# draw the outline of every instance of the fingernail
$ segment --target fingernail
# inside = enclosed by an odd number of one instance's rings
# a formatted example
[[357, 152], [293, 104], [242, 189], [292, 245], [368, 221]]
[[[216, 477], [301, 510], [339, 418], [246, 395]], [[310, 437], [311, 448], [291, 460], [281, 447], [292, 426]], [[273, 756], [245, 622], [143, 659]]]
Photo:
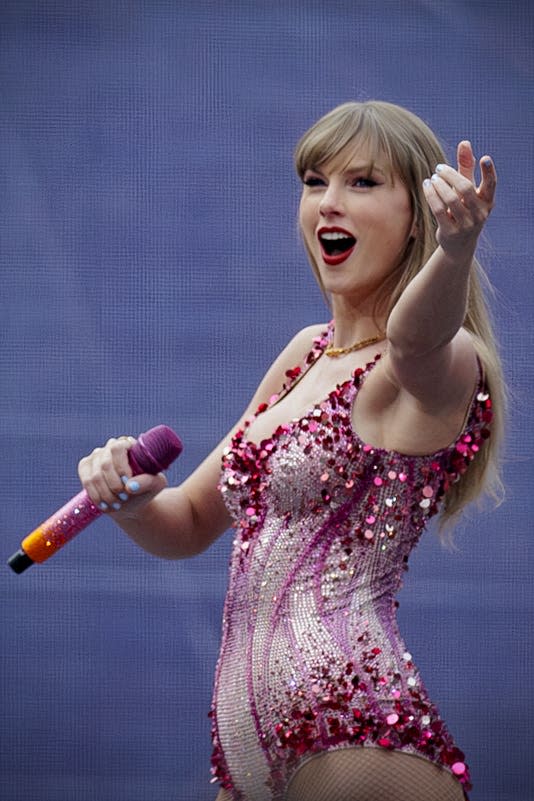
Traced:
[[107, 503], [102, 501], [98, 504], [98, 508], [103, 511], [109, 510], [108, 509], [109, 507]]
[[423, 180], [423, 186], [427, 188], [431, 186], [431, 180], [427, 178]]
[[489, 158], [485, 158], [483, 161], [483, 165], [486, 167], [491, 167], [492, 163], [491, 159]]
[[124, 475], [120, 477], [123, 484], [124, 485], [126, 485], [128, 481], [128, 476]]
[[129, 496], [126, 493], [122, 492], [117, 494], [120, 500], [124, 502], [127, 501]]
[[439, 163], [436, 167], [436, 172], [438, 172], [438, 173], [442, 171], [446, 165]]
[[434, 182], [438, 181], [439, 180], [439, 176], [438, 175], [434, 173], [431, 177], [431, 181]]
[[127, 488], [132, 492], [136, 492], [140, 489], [140, 485], [137, 481], [133, 480], [129, 480], [127, 484]]
[[121, 504], [117, 502], [115, 502], [112, 504], [112, 508], [116, 511], [120, 510], [121, 508]]

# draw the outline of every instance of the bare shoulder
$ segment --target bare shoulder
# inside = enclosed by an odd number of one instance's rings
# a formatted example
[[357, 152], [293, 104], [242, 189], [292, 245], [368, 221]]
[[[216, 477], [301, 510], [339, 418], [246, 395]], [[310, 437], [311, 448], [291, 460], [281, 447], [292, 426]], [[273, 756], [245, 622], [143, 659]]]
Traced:
[[314, 345], [314, 340], [327, 330], [328, 323], [309, 325], [296, 333], [272, 363], [258, 387], [249, 407], [249, 411], [260, 403], [265, 401], [273, 394], [279, 391], [286, 380], [286, 371], [302, 364], [307, 355], [312, 349]]
[[290, 340], [280, 353], [273, 363], [271, 367], [293, 367], [303, 361], [306, 356], [312, 349], [314, 345], [314, 341], [327, 330], [328, 324], [323, 323], [308, 326], [298, 331]]
[[312, 348], [314, 340], [322, 334], [327, 331], [328, 323], [320, 323], [308, 326], [297, 332], [289, 342], [287, 347], [285, 350], [289, 351], [289, 349], [296, 352], [304, 350], [303, 356]]

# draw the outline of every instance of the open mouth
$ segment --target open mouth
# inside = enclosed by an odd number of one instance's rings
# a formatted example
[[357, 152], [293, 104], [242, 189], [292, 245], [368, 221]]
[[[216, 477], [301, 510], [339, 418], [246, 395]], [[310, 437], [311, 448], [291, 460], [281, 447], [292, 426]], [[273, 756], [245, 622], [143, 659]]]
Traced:
[[324, 261], [329, 264], [339, 264], [349, 257], [356, 244], [356, 239], [349, 233], [341, 229], [322, 229], [318, 232], [318, 236]]

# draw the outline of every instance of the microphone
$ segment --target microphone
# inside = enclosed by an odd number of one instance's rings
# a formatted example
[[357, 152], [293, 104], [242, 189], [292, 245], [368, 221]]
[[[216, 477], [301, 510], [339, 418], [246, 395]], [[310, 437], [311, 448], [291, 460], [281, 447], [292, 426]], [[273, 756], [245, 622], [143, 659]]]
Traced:
[[[86, 491], [83, 490], [29, 534], [21, 543], [21, 548], [9, 558], [8, 563], [15, 573], [20, 574], [33, 564], [44, 562], [99, 516], [103, 513], [91, 500]], [[172, 429], [164, 425], [159, 425], [142, 434], [127, 453], [130, 466], [134, 475], [145, 473], [155, 475], [169, 467], [182, 451], [182, 442]]]

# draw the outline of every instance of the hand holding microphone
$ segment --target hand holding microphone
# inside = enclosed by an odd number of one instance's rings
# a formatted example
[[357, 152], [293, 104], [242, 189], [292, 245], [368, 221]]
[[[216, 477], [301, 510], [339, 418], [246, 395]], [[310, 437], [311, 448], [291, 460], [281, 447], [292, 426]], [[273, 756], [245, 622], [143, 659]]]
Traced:
[[[85, 489], [79, 493], [53, 515], [34, 530], [23, 540], [20, 550], [13, 554], [8, 561], [9, 566], [17, 573], [21, 573], [35, 562], [42, 563], [105, 511], [121, 508], [118, 501], [125, 489], [123, 485], [130, 472], [133, 476], [144, 474], [156, 476], [168, 467], [182, 451], [182, 443], [176, 434], [168, 426], [160, 425], [140, 435], [137, 441], [126, 449], [123, 445], [115, 448], [115, 452], [106, 458], [101, 467], [102, 478], [98, 481], [93, 479], [90, 487], [92, 495], [101, 499], [96, 506]], [[80, 477], [83, 471], [83, 464], [92, 458], [87, 456], [80, 464]], [[103, 453], [103, 449], [96, 449], [92, 455]]]

